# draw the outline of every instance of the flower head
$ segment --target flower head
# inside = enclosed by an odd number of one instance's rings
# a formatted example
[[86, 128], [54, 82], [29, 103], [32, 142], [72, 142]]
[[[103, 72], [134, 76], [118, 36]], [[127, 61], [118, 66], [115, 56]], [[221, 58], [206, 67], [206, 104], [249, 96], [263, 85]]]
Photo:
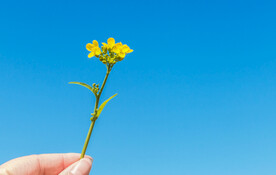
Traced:
[[86, 46], [87, 50], [91, 52], [90, 53], [88, 56], [90, 58], [94, 56], [99, 58], [101, 62], [102, 62], [105, 64], [114, 64], [119, 61], [123, 60], [125, 58], [126, 54], [133, 52], [133, 50], [129, 48], [130, 47], [125, 44], [123, 45], [121, 42], [117, 43], [115, 43], [115, 39], [113, 38], [109, 38], [107, 41], [107, 43], [102, 43], [101, 50], [98, 43], [95, 39], [92, 43], [88, 43]]

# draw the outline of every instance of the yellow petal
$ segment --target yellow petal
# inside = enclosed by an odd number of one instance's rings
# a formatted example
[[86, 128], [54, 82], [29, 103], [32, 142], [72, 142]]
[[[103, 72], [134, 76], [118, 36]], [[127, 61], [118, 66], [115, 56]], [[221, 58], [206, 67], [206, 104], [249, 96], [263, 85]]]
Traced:
[[92, 51], [94, 47], [95, 46], [90, 43], [89, 42], [86, 46], [86, 48], [88, 51]]
[[94, 52], [92, 52], [87, 56], [90, 58], [94, 56]]
[[109, 38], [107, 41], [109, 47], [112, 48], [115, 44], [115, 39], [113, 38]]
[[129, 51], [130, 49], [127, 45], [123, 45], [122, 48], [122, 52], [126, 52], [125, 53]]
[[120, 42], [121, 43], [116, 43], [115, 45], [119, 47], [123, 46], [124, 45]]
[[99, 45], [97, 41], [95, 40], [93, 40], [93, 43], [94, 47], [99, 47]]
[[101, 50], [98, 46], [96, 49], [95, 47], [94, 54], [97, 56], [101, 54]]
[[134, 52], [132, 51], [134, 50], [130, 49], [125, 53], [129, 53]]

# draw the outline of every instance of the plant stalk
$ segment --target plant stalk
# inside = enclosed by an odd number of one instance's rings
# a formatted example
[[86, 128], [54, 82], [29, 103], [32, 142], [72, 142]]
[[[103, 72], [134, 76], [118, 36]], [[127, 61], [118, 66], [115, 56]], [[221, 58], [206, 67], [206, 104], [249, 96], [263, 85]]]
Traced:
[[83, 148], [81, 155], [80, 159], [81, 157], [81, 159], [84, 158], [87, 147], [91, 136], [91, 132], [92, 133], [95, 122], [96, 121], [92, 121], [87, 135], [84, 146], [83, 147]]
[[[114, 67], [109, 65], [107, 67], [107, 72], [106, 74], [102, 85], [97, 96], [96, 95], [96, 100], [94, 110], [94, 114], [96, 114], [98, 107], [99, 102], [101, 94], [103, 90], [107, 80], [112, 67]], [[82, 150], [80, 159], [84, 158], [87, 147], [93, 130], [95, 122], [96, 122], [96, 120], [92, 120], [91, 123], [86, 139]]]

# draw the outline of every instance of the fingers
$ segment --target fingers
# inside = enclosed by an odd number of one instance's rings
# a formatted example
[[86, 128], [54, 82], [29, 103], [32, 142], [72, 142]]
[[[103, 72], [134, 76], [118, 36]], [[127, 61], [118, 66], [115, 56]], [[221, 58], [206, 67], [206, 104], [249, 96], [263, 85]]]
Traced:
[[89, 173], [91, 169], [93, 160], [89, 158], [84, 158], [80, 160], [71, 165], [59, 174], [60, 175], [89, 175]]
[[19, 175], [32, 174], [36, 174], [38, 175], [43, 174], [47, 175], [54, 174], [58, 174], [68, 167], [70, 165], [76, 162], [80, 159], [80, 154], [74, 153], [68, 153], [66, 154], [48, 154], [34, 155], [22, 157], [15, 159], [12, 160], [0, 166], [0, 174], [9, 174], [14, 175], [21, 174]]

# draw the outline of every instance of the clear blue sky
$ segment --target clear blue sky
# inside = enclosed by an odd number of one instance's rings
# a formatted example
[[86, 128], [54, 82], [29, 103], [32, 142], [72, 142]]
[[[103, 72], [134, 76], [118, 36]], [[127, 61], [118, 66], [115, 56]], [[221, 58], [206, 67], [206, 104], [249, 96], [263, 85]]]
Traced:
[[91, 93], [85, 88], [75, 85], [69, 85], [68, 81], [79, 81], [87, 83], [101, 83], [105, 73], [105, 66], [95, 58], [88, 60], [85, 45], [95, 39], [103, 43], [110, 37], [127, 44], [135, 50], [114, 67], [102, 96], [103, 100], [118, 92], [118, 96], [108, 103], [95, 126], [87, 153], [94, 157], [92, 175], [169, 175], [272, 175], [276, 174], [276, 50], [276, 1], [247, 0], [205, 1], [201, 0], [189, 1], [174, 0], [104, 1], [22, 1], [12, 0], [1, 2], [0, 11], [0, 138], [0, 164], [10, 159], [24, 155], [45, 153], [80, 152], [82, 148], [90, 123], [89, 119], [95, 102]]

